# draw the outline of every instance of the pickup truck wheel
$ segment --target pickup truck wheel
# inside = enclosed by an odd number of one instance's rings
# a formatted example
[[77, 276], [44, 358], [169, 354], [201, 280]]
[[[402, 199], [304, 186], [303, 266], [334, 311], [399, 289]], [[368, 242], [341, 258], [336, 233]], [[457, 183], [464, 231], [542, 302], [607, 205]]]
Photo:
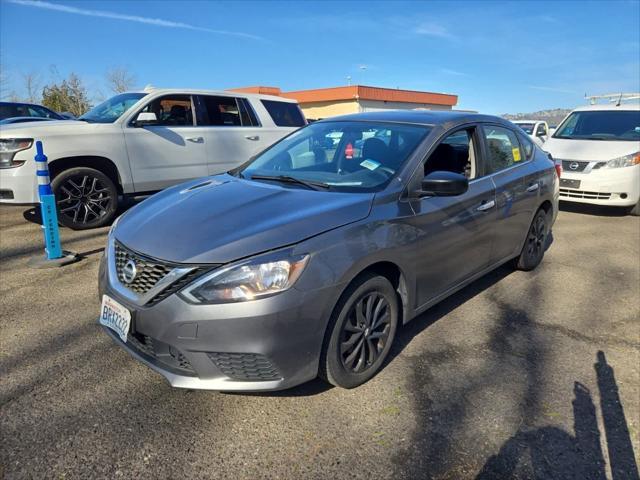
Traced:
[[117, 189], [113, 181], [103, 173], [95, 169], [83, 167], [77, 167], [62, 172], [56, 176], [51, 185], [56, 198], [58, 211], [58, 220], [62, 225], [75, 230], [82, 230], [105, 226], [112, 220], [116, 213], [118, 202], [118, 194]]

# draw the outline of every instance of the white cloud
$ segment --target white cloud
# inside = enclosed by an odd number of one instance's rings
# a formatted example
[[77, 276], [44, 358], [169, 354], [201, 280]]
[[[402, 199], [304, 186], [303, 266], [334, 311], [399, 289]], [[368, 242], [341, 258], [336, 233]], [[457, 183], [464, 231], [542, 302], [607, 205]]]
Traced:
[[447, 68], [440, 68], [439, 71], [441, 73], [454, 76], [468, 76], [468, 74], [466, 73], [451, 69]]
[[564, 89], [546, 86], [528, 85], [528, 88], [536, 90], [553, 92], [560, 93], [575, 94], [579, 92], [577, 92], [573, 90]]
[[262, 37], [242, 32], [211, 29], [210, 28], [200, 27], [186, 23], [163, 19], [123, 14], [101, 10], [92, 10], [38, 0], [7, 0], [8, 3], [24, 6], [56, 11], [65, 13], [118, 20], [141, 23], [160, 27], [185, 29], [205, 32], [222, 35], [232, 36], [256, 40], [265, 40]]
[[423, 22], [414, 29], [414, 33], [421, 35], [432, 36], [442, 38], [454, 38], [454, 36], [450, 33], [446, 27], [440, 24], [433, 22]]

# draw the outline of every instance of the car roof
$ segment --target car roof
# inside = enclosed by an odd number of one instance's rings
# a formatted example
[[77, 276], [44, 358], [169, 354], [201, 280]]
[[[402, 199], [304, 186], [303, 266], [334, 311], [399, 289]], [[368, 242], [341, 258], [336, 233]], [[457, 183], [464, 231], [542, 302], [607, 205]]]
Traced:
[[385, 111], [376, 111], [344, 115], [321, 120], [320, 122], [333, 121], [362, 121], [385, 122], [406, 123], [431, 126], [449, 123], [454, 123], [458, 124], [476, 122], [487, 122], [498, 123], [507, 125], [510, 123], [497, 116], [458, 111], [415, 110], [387, 110]]
[[614, 103], [606, 104], [598, 104], [582, 106], [575, 109], [572, 111], [636, 111], [640, 111], [640, 103], [634, 102], [627, 103], [621, 103], [619, 106]]
[[49, 108], [39, 104], [34, 103], [22, 102], [8, 102], [2, 101], [4, 102], [0, 102], [0, 105], [5, 105], [26, 106], [33, 106], [43, 108], [52, 111]]
[[131, 91], [125, 93], [151, 94], [155, 95], [162, 94], [179, 94], [202, 95], [213, 95], [230, 96], [248, 98], [271, 100], [289, 103], [297, 103], [297, 100], [278, 96], [261, 94], [250, 93], [221, 90], [190, 89], [164, 88], [157, 88], [153, 87], [138, 91]]

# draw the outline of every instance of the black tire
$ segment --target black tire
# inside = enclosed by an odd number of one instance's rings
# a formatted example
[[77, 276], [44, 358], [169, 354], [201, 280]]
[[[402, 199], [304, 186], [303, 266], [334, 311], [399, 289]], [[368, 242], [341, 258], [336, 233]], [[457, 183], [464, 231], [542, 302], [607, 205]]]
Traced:
[[634, 207], [632, 207], [629, 211], [629, 215], [636, 216], [640, 216], [640, 200], [639, 200]]
[[394, 339], [398, 322], [399, 311], [397, 294], [389, 281], [384, 277], [372, 274], [364, 274], [355, 280], [343, 293], [334, 310], [326, 332], [320, 360], [319, 376], [333, 385], [344, 388], [354, 388], [371, 379], [380, 369], [388, 354]]
[[539, 209], [534, 218], [528, 231], [526, 239], [520, 255], [515, 261], [515, 265], [518, 270], [529, 271], [535, 269], [541, 262], [543, 258], [546, 246], [549, 229], [547, 219], [547, 214], [543, 209]]
[[58, 210], [58, 219], [61, 224], [74, 230], [82, 230], [101, 227], [109, 224], [113, 219], [116, 213], [118, 205], [118, 194], [116, 186], [112, 180], [102, 172], [95, 169], [84, 167], [76, 167], [59, 173], [54, 179], [51, 184], [56, 199]]

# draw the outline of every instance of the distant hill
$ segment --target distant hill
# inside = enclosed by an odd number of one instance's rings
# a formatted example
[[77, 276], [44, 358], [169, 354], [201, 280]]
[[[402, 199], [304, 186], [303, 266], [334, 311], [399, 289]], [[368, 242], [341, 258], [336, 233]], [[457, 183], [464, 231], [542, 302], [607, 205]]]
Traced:
[[502, 117], [511, 121], [516, 120], [529, 119], [546, 121], [551, 126], [557, 126], [564, 118], [567, 115], [571, 112], [571, 109], [558, 109], [543, 110], [535, 112], [529, 113], [503, 114]]

